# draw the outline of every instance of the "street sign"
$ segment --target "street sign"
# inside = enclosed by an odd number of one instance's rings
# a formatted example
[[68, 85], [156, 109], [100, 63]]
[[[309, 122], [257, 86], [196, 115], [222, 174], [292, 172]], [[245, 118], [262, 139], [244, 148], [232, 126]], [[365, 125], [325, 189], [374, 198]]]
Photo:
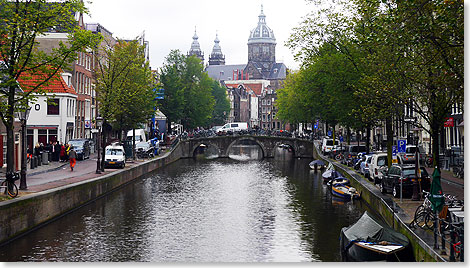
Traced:
[[405, 153], [406, 151], [406, 140], [399, 140], [397, 141], [398, 153]]
[[392, 156], [396, 156], [397, 154], [397, 146], [392, 146]]

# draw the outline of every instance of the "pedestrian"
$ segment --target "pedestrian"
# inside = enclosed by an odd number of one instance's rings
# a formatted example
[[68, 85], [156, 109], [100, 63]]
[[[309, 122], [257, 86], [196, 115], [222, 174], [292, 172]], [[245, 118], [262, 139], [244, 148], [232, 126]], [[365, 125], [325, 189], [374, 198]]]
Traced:
[[73, 150], [73, 146], [70, 146], [70, 148], [68, 153], [69, 161], [71, 170], [72, 172], [76, 163], [76, 159], [77, 155], [74, 149]]
[[66, 151], [65, 158], [66, 163], [69, 159], [69, 152], [72, 146], [70, 144], [66, 143], [65, 146], [65, 153]]
[[65, 162], [66, 156], [66, 149], [64, 144], [61, 144], [60, 149], [60, 162]]

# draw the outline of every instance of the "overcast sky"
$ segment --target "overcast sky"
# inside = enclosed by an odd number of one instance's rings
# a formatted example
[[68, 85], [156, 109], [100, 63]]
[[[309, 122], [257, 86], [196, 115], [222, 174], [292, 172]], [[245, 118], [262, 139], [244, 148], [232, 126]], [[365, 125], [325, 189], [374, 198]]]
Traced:
[[189, 51], [196, 26], [200, 44], [204, 54], [206, 63], [214, 45], [214, 41], [217, 31], [222, 52], [225, 56], [226, 64], [242, 64], [247, 63], [247, 42], [250, 31], [257, 26], [258, 16], [263, 5], [267, 25], [273, 30], [277, 41], [276, 52], [276, 61], [285, 63], [289, 68], [297, 69], [299, 64], [294, 61], [291, 51], [284, 45], [291, 33], [293, 27], [299, 26], [301, 19], [316, 7], [305, 0], [272, 0], [268, 1], [254, 0], [238, 0], [234, 1], [222, 0], [98, 0], [94, 0], [87, 4], [91, 17], [85, 17], [85, 23], [98, 22], [112, 33], [115, 38], [132, 39], [141, 34], [145, 31], [145, 38], [150, 42], [150, 60], [153, 70], [160, 67], [164, 64], [164, 59], [172, 49], [178, 49], [185, 54]]

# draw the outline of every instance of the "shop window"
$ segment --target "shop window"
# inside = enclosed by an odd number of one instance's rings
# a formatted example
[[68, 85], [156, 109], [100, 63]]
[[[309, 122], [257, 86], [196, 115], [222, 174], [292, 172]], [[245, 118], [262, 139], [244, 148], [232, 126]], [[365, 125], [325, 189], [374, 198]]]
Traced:
[[45, 129], [42, 129], [38, 130], [38, 142], [41, 144], [46, 145], [47, 143], [47, 130]]
[[59, 99], [52, 99], [47, 102], [47, 115], [59, 115]]

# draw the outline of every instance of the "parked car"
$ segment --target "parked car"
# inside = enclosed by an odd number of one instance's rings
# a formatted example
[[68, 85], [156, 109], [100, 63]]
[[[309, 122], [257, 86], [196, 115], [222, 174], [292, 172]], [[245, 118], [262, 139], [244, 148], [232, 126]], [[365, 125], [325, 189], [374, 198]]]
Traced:
[[72, 145], [77, 154], [77, 160], [83, 160], [90, 157], [90, 141], [87, 139], [73, 139], [68, 141], [68, 144]]
[[[369, 165], [369, 172], [371, 180], [372, 182], [373, 180], [374, 184], [378, 184], [382, 181], [383, 173], [381, 172], [381, 168], [383, 171], [383, 168], [388, 167], [388, 158], [387, 153], [378, 153], [373, 155], [371, 161]], [[398, 154], [397, 156], [399, 165], [402, 164], [402, 160], [400, 156]]]
[[364, 161], [361, 162], [360, 171], [361, 174], [365, 177], [369, 179], [370, 179], [369, 168], [372, 158], [373, 154], [366, 154], [368, 155], [363, 155]]
[[[387, 173], [383, 178], [380, 184], [380, 191], [383, 193], [390, 191], [395, 198], [400, 197], [400, 185], [402, 182], [402, 189], [403, 195], [411, 195], [413, 192], [413, 180], [417, 179], [415, 172], [415, 165], [407, 165], [393, 165], [389, 168]], [[421, 177], [418, 178], [418, 182], [421, 186], [421, 189], [424, 190], [429, 191], [431, 180], [429, 175], [424, 167], [420, 167], [421, 173]]]
[[346, 145], [344, 151], [344, 163], [349, 166], [353, 166], [356, 162], [358, 159], [358, 155], [361, 154], [365, 154], [367, 150], [367, 149], [365, 145], [360, 145], [354, 144], [356, 145]]
[[105, 151], [105, 159], [104, 166], [107, 167], [117, 167], [124, 168], [126, 159], [125, 154], [124, 147], [121, 145], [114, 144], [106, 146]]
[[404, 154], [402, 154], [404, 164], [405, 163], [415, 164], [415, 154], [417, 150], [419, 150], [420, 158], [420, 163], [423, 164], [426, 156], [423, 146], [407, 145]]
[[335, 140], [335, 142], [333, 142], [333, 139], [328, 138], [324, 138], [322, 142], [322, 145], [321, 150], [323, 154], [329, 153], [331, 151], [338, 149], [338, 147], [340, 143], [338, 139]]

